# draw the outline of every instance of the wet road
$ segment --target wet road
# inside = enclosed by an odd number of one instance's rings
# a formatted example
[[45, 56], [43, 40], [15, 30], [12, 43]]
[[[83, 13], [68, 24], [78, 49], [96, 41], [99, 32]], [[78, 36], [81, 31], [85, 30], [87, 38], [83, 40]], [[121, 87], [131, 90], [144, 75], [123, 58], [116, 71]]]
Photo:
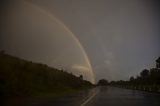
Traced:
[[160, 94], [157, 94], [145, 92], [132, 90], [125, 89], [113, 87], [101, 87], [97, 90], [99, 90], [99, 93], [98, 93], [89, 101], [84, 105], [86, 106], [160, 106]]
[[145, 92], [133, 90], [124, 89], [120, 88], [112, 87], [98, 87], [88, 91], [84, 91], [80, 92], [77, 94], [68, 95], [62, 98], [56, 98], [56, 99], [51, 97], [49, 98], [40, 98], [24, 100], [20, 102], [20, 100], [19, 99], [16, 103], [14, 100], [14, 104], [12, 103], [8, 103], [11, 104], [6, 106], [160, 106], [160, 94], [157, 94]]
[[16, 99], [12, 99], [4, 103], [5, 104], [1, 106], [81, 106], [82, 102], [83, 103], [96, 92], [98, 91], [98, 88], [92, 88], [94, 89], [81, 91], [80, 92], [73, 94], [67, 95], [63, 97], [51, 97], [53, 96], [47, 97], [39, 97], [29, 98], [19, 99], [21, 98]]

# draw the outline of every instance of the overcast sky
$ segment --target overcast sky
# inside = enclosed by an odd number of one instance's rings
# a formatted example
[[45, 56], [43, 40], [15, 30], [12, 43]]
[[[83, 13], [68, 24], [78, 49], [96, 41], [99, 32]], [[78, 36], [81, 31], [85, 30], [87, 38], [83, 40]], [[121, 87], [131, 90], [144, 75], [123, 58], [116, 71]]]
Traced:
[[93, 82], [103, 78], [110, 80], [127, 80], [131, 75], [136, 76], [142, 69], [147, 68], [155, 67], [155, 61], [160, 55], [159, 22], [159, 14], [157, 2], [153, 2], [153, 0], [9, 0], [1, 0], [1, 12], [0, 50], [5, 50], [7, 53], [30, 60], [47, 64], [51, 66], [64, 69], [77, 75], [83, 74], [84, 78]]

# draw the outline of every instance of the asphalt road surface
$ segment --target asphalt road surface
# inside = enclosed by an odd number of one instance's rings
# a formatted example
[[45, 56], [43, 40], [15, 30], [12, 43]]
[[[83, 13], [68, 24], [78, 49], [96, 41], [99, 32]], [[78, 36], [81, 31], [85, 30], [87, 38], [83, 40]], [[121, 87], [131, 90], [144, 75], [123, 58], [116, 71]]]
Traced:
[[89, 101], [84, 104], [86, 106], [160, 106], [160, 94], [151, 93], [139, 91], [133, 90], [124, 89], [120, 88], [112, 87], [99, 87], [99, 92]]
[[99, 87], [92, 89], [92, 90], [80, 92], [77, 94], [68, 95], [62, 98], [57, 98], [57, 99], [50, 97], [51, 98], [46, 98], [30, 99], [21, 101], [10, 103], [10, 106], [160, 106], [160, 94], [158, 94], [146, 92], [125, 89], [113, 87]]

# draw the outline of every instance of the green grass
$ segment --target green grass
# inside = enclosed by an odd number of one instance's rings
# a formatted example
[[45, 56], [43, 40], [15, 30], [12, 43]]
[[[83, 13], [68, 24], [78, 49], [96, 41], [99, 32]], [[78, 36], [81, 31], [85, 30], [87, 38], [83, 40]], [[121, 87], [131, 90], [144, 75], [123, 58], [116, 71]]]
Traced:
[[47, 65], [38, 63], [34, 63], [30, 61], [26, 61], [26, 60], [3, 53], [0, 53], [0, 94], [7, 97], [13, 97], [17, 96], [19, 97], [34, 96], [38, 96], [49, 95], [56, 96], [65, 94], [78, 91], [84, 89], [92, 87], [92, 85], [91, 83], [73, 75], [62, 70], [59, 70], [55, 68], [48, 67]]

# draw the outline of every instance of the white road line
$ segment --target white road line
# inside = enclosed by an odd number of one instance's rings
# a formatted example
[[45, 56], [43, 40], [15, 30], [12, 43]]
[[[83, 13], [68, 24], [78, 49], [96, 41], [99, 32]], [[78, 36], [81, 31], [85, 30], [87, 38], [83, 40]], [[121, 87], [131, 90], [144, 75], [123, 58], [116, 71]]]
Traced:
[[84, 102], [79, 106], [84, 106], [97, 95], [98, 91], [94, 93], [92, 94], [94, 95], [92, 95]]

